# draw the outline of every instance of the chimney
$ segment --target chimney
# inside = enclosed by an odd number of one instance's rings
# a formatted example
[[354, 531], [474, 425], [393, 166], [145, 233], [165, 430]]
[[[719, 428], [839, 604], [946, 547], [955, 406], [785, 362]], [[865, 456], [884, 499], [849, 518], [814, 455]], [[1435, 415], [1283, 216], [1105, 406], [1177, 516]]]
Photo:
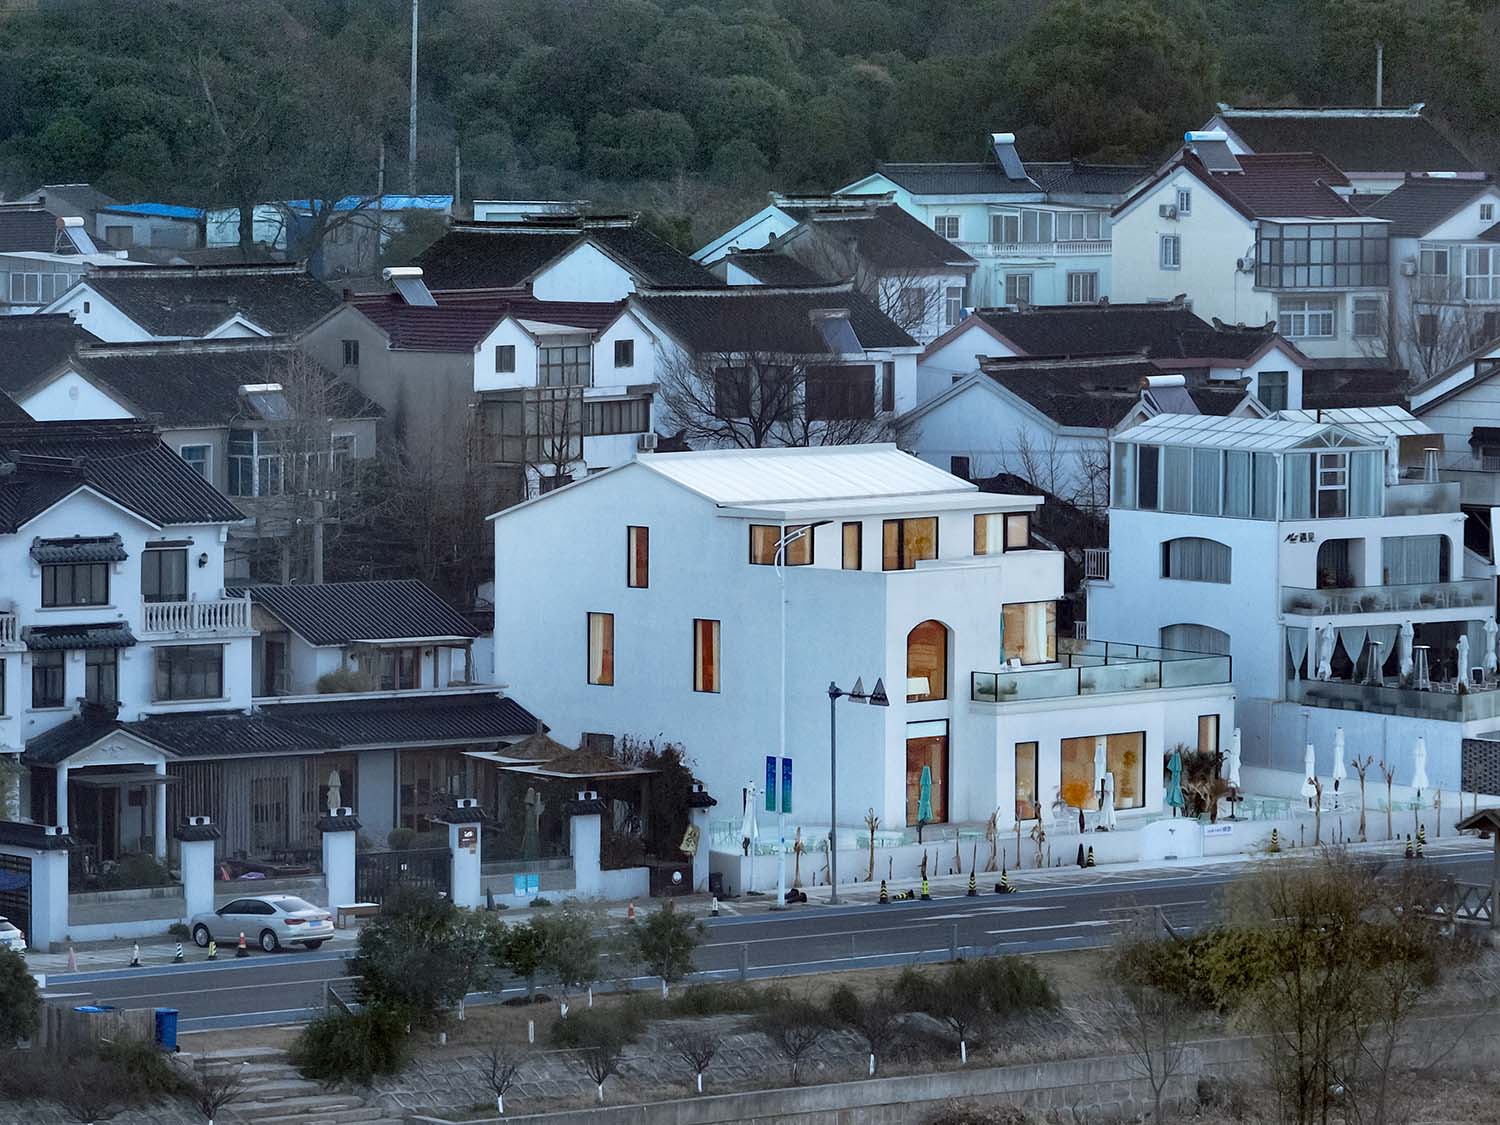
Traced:
[[1015, 146], [1015, 135], [1011, 133], [991, 133], [991, 145], [995, 158], [1007, 178], [1012, 181], [1025, 181], [1029, 179]]

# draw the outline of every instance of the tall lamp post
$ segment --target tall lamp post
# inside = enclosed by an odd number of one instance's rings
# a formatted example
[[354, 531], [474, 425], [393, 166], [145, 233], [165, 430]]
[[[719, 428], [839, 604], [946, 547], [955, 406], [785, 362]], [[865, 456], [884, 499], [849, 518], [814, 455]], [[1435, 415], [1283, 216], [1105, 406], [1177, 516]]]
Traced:
[[846, 692], [831, 681], [827, 690], [830, 707], [830, 822], [829, 839], [830, 905], [839, 904], [836, 836], [837, 830], [837, 772], [836, 703], [842, 697], [853, 703], [863, 703], [879, 707], [889, 707], [889, 700], [884, 688], [882, 679], [878, 678], [873, 691], [866, 693], [863, 687], [862, 678], [857, 678], [852, 691]]

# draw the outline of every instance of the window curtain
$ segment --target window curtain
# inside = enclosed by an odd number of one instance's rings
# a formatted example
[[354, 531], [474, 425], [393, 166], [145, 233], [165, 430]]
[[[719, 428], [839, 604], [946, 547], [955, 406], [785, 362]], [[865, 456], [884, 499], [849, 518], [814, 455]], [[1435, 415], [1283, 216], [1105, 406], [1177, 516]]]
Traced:
[[1393, 585], [1440, 582], [1442, 536], [1382, 537], [1382, 566], [1385, 583]]
[[1363, 625], [1356, 626], [1342, 626], [1337, 628], [1336, 632], [1347, 656], [1356, 669], [1364, 649], [1367, 637], [1367, 627]]
[[1292, 663], [1292, 677], [1294, 681], [1300, 680], [1300, 669], [1308, 650], [1310, 637], [1308, 628], [1303, 626], [1288, 626], [1286, 630], [1287, 644]]
[[1252, 511], [1252, 490], [1251, 455], [1243, 451], [1226, 451], [1224, 458], [1223, 515], [1249, 519]]
[[1379, 451], [1363, 451], [1353, 453], [1350, 460], [1349, 515], [1353, 518], [1369, 518], [1381, 515], [1384, 452]]
[[1284, 519], [1306, 519], [1311, 517], [1311, 486], [1312, 458], [1308, 453], [1286, 454], [1283, 458], [1284, 486]]
[[1376, 683], [1380, 681], [1384, 663], [1391, 654], [1399, 632], [1399, 625], [1393, 624], [1367, 626], [1367, 659], [1365, 682]]
[[1136, 478], [1137, 446], [1129, 443], [1119, 443], [1113, 449], [1114, 465], [1114, 503], [1116, 507], [1130, 509], [1136, 507]]
[[1256, 452], [1253, 457], [1254, 495], [1253, 501], [1254, 518], [1272, 520], [1276, 519], [1277, 491], [1277, 469], [1275, 455]]
[[1160, 636], [1161, 646], [1166, 649], [1227, 656], [1230, 652], [1230, 637], [1228, 633], [1209, 626], [1191, 623], [1182, 623], [1161, 628]]
[[1192, 457], [1193, 470], [1192, 487], [1192, 510], [1193, 514], [1218, 515], [1221, 490], [1220, 477], [1220, 451], [1212, 449], [1194, 449]]
[[1171, 540], [1167, 542], [1166, 576], [1170, 578], [1197, 581], [1227, 583], [1231, 582], [1231, 548], [1215, 541], [1196, 537], [1189, 537]]
[[1169, 447], [1164, 447], [1163, 494], [1162, 511], [1188, 513], [1190, 498], [1191, 450], [1185, 447]]

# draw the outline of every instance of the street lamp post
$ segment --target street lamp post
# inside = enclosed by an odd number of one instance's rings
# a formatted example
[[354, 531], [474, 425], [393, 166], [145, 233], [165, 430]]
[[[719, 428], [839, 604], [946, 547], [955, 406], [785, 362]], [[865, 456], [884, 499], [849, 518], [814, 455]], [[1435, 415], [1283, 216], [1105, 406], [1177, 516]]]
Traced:
[[878, 677], [873, 692], [866, 693], [863, 687], [862, 678], [857, 678], [852, 690], [846, 693], [831, 681], [827, 690], [830, 707], [830, 823], [829, 837], [830, 905], [839, 904], [836, 836], [837, 830], [837, 762], [836, 703], [842, 697], [853, 703], [864, 703], [880, 707], [889, 707], [889, 700], [883, 686], [883, 680]]

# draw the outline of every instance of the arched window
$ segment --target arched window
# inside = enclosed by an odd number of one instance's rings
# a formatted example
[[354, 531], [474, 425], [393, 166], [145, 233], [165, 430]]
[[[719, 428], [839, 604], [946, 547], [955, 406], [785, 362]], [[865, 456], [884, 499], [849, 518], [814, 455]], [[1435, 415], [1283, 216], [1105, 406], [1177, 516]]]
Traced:
[[1364, 539], [1326, 539], [1318, 548], [1316, 584], [1319, 589], [1341, 589], [1363, 585], [1362, 578], [1364, 559]]
[[1185, 537], [1162, 542], [1162, 577], [1182, 580], [1227, 583], [1231, 581], [1231, 547], [1213, 540], [1193, 537]]
[[1161, 648], [1219, 655], [1230, 655], [1230, 636], [1227, 632], [1205, 625], [1190, 623], [1181, 623], [1163, 627], [1160, 631]]
[[947, 699], [947, 651], [949, 631], [946, 626], [935, 620], [927, 620], [917, 625], [909, 632], [907, 640], [907, 703]]

